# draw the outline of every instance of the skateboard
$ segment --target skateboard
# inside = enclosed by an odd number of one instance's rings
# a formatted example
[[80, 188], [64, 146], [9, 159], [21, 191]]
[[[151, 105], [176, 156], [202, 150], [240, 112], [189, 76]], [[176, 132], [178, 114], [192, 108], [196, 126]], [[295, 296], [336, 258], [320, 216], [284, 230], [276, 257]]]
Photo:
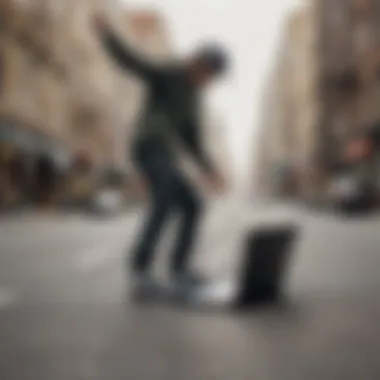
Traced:
[[206, 284], [190, 290], [186, 290], [174, 287], [171, 283], [163, 281], [157, 284], [157, 285], [152, 291], [147, 294], [134, 294], [135, 301], [142, 302], [150, 302], [167, 304], [174, 306], [198, 308], [223, 307], [228, 307], [233, 304], [233, 300], [235, 299], [237, 289], [235, 285], [235, 281], [215, 279], [210, 281]]

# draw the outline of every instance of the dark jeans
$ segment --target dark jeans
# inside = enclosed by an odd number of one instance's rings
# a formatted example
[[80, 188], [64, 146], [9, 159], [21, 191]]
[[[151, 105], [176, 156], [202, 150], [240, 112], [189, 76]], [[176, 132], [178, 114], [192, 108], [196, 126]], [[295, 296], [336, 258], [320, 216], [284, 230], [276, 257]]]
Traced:
[[182, 272], [186, 270], [194, 242], [201, 209], [201, 202], [195, 190], [182, 174], [177, 169], [172, 158], [165, 148], [156, 143], [139, 143], [135, 149], [135, 160], [145, 178], [148, 183], [150, 194], [151, 208], [142, 230], [139, 234], [133, 257], [133, 269], [138, 272], [144, 272], [148, 270], [153, 260], [154, 252], [164, 227], [174, 211], [178, 211], [180, 218], [179, 230], [171, 258], [171, 270], [173, 274]]

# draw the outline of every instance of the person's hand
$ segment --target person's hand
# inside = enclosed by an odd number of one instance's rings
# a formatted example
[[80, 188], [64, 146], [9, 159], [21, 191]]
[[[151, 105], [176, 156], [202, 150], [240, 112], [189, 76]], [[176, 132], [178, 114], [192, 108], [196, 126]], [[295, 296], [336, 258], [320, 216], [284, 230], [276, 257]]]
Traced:
[[204, 178], [204, 180], [206, 187], [211, 193], [216, 194], [221, 194], [225, 192], [227, 187], [227, 185], [225, 179], [218, 173], [208, 173]]
[[107, 21], [106, 17], [103, 13], [99, 12], [97, 13], [95, 13], [93, 17], [93, 23], [94, 27], [97, 31], [101, 32], [105, 30], [107, 26]]

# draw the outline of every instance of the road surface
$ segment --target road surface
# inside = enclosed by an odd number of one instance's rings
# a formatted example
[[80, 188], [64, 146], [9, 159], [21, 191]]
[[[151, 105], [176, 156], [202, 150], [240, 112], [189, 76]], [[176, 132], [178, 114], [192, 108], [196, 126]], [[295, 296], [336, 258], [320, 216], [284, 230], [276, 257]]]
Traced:
[[[0, 224], [0, 378], [6, 380], [124, 380], [128, 379], [197, 380], [211, 379], [222, 380], [321, 380], [371, 380], [380, 378], [380, 329], [379, 325], [380, 315], [380, 219], [347, 222], [289, 207], [255, 208], [246, 205], [223, 202], [212, 209], [206, 222], [195, 261], [211, 275], [235, 276], [245, 232], [257, 223], [290, 220], [302, 227], [302, 236], [297, 247], [287, 287], [292, 304], [288, 308], [239, 315], [231, 313], [210, 313], [174, 309], [164, 305], [137, 306], [128, 299], [125, 265], [125, 257], [141, 217], [140, 213], [130, 213], [109, 221], [90, 219], [79, 216], [41, 216], [31, 215], [2, 219]], [[160, 249], [162, 258], [157, 270], [164, 274], [167, 245], [165, 241]]]

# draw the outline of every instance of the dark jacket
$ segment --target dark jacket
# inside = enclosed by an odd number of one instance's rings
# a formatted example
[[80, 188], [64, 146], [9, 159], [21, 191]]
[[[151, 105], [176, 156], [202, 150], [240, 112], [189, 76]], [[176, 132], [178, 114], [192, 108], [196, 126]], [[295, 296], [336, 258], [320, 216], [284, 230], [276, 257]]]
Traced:
[[196, 87], [191, 83], [188, 75], [182, 67], [175, 65], [160, 66], [146, 61], [133, 52], [110, 30], [106, 30], [103, 36], [104, 46], [120, 67], [129, 71], [138, 77], [147, 85], [148, 95], [146, 107], [138, 122], [137, 135], [137, 140], [145, 140], [156, 141], [170, 149], [173, 142], [177, 139], [183, 144], [202, 168], [207, 171], [212, 170], [210, 161], [201, 145], [199, 118], [199, 95]]

